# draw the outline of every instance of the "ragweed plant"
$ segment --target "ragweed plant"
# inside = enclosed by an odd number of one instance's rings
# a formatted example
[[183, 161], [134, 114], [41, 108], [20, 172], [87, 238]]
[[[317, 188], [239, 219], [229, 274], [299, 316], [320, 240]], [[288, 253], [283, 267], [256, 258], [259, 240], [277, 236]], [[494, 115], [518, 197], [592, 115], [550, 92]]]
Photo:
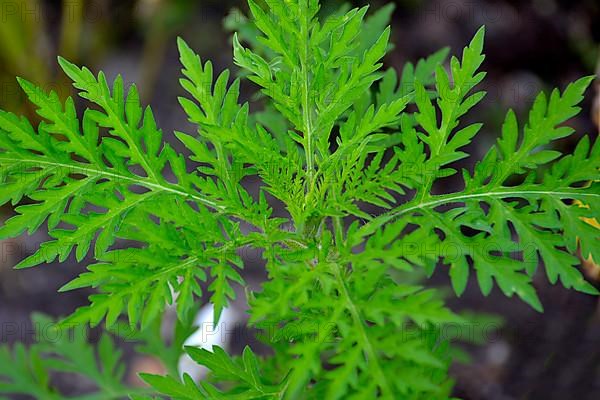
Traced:
[[[447, 374], [452, 354], [432, 328], [465, 321], [446, 307], [439, 292], [407, 278], [422, 270], [429, 276], [438, 268], [448, 272], [455, 294], [462, 295], [472, 272], [485, 296], [496, 286], [507, 296], [516, 295], [539, 311], [543, 310], [531, 280], [541, 264], [549, 281], [590, 294], [598, 293], [579, 272], [577, 251], [600, 260], [599, 230], [583, 220], [600, 216], [600, 145], [584, 135], [571, 154], [552, 149], [555, 141], [575, 133], [565, 122], [576, 115], [591, 77], [582, 78], [560, 91], [537, 95], [527, 121], [520, 124], [509, 110], [496, 143], [472, 168], [463, 169], [461, 190], [450, 192], [438, 183], [458, 173], [456, 162], [469, 156], [465, 150], [483, 126], [460, 121], [485, 95], [481, 90], [484, 32], [481, 28], [467, 47], [445, 67], [447, 49], [398, 72], [382, 69], [382, 59], [390, 48], [389, 7], [367, 18], [367, 6], [320, 17], [318, 0], [270, 0], [267, 7], [248, 1], [252, 16], [241, 35], [233, 37], [233, 57], [241, 73], [234, 80], [226, 70], [217, 75], [182, 39], [178, 41], [184, 77], [179, 82], [189, 95], [178, 100], [198, 132], [175, 134], [190, 152], [186, 158], [165, 141], [150, 108], [141, 107], [136, 86], [126, 89], [120, 76], [110, 84], [102, 72], [96, 75], [61, 58], [59, 63], [89, 107], [79, 117], [72, 97], [63, 104], [56, 95], [20, 78], [19, 83], [44, 120], [37, 127], [7, 111], [0, 114], [1, 201], [17, 205], [16, 214], [0, 227], [0, 236], [6, 239], [47, 227], [51, 239], [17, 265], [20, 269], [67, 259], [72, 253], [80, 263], [91, 253], [95, 261], [60, 291], [89, 287], [96, 289], [88, 304], [57, 324], [58, 328], [104, 325], [111, 330], [125, 328], [143, 344], [140, 350], [162, 358], [170, 375], [141, 375], [153, 389], [128, 389], [121, 384], [122, 365], [109, 340], [101, 339], [98, 354], [78, 341], [54, 348], [41, 342], [28, 351], [22, 346], [0, 352], [0, 392], [29, 394], [37, 398], [62, 398], [51, 386], [49, 370], [79, 372], [97, 383], [98, 393], [78, 397], [147, 399], [168, 396], [175, 399], [448, 399], [453, 385]], [[201, 382], [177, 374], [177, 360], [203, 294], [214, 304], [216, 321], [235, 294], [234, 285], [244, 286], [240, 249], [260, 249], [269, 277], [255, 293], [248, 290], [249, 322], [274, 352], [258, 357], [248, 346], [240, 357], [232, 357], [222, 349], [185, 348], [190, 357], [213, 372]], [[159, 340], [160, 320], [167, 304], [176, 304], [178, 319], [174, 341], [167, 346]], [[259, 88], [256, 113], [239, 101], [240, 81], [250, 81]], [[247, 177], [258, 177], [261, 183], [253, 192], [247, 183]]]

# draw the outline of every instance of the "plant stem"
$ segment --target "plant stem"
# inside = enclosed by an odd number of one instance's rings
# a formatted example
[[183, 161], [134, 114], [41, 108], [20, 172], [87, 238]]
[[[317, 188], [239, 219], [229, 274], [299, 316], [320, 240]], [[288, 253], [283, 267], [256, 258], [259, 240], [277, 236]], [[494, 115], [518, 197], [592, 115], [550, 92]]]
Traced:
[[306, 163], [307, 167], [307, 172], [309, 179], [309, 188], [312, 188], [314, 175], [313, 142], [313, 131], [312, 110], [309, 104], [310, 96], [310, 74], [308, 69], [308, 65], [310, 54], [310, 36], [309, 38], [310, 17], [305, 9], [305, 18], [302, 22], [301, 33], [304, 42], [303, 50], [300, 57], [301, 65], [302, 93], [302, 107], [304, 135], [304, 139], [306, 143], [305, 148]]
[[362, 341], [362, 345], [364, 349], [367, 361], [373, 369], [374, 374], [382, 393], [382, 398], [391, 398], [391, 389], [383, 371], [378, 361], [377, 355], [367, 334], [365, 327], [364, 319], [351, 297], [341, 273], [341, 266], [338, 264], [334, 264], [334, 272], [339, 288], [341, 295], [346, 304], [346, 306], [352, 317], [354, 325], [358, 332]]

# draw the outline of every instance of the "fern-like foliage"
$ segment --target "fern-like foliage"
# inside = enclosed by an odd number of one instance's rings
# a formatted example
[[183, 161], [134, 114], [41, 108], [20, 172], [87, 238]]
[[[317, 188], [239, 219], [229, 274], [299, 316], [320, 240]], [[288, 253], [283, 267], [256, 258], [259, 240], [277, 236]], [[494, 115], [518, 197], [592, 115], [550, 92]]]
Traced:
[[[438, 291], [404, 278], [407, 274], [447, 269], [456, 295], [463, 294], [472, 270], [484, 296], [496, 285], [506, 296], [516, 295], [539, 311], [543, 308], [531, 280], [542, 265], [549, 281], [590, 294], [598, 294], [579, 272], [577, 252], [600, 259], [600, 231], [584, 220], [600, 216], [600, 144], [583, 135], [572, 153], [556, 151], [553, 143], [575, 133], [566, 123], [577, 114], [591, 76], [536, 98], [527, 121], [519, 123], [509, 110], [496, 144], [470, 169], [462, 169], [462, 188], [455, 192], [446, 191], [443, 179], [458, 174], [456, 162], [470, 156], [464, 151], [483, 126], [478, 123], [466, 125], [461, 120], [486, 94], [477, 88], [482, 79], [484, 28], [480, 29], [460, 57], [452, 57], [446, 69], [447, 48], [398, 72], [381, 70], [383, 58], [390, 49], [389, 6], [367, 18], [367, 8], [341, 10], [322, 17], [317, 0], [270, 0], [267, 7], [248, 0], [252, 17], [237, 24], [241, 34], [233, 36], [233, 58], [240, 71], [236, 79], [226, 70], [217, 75], [181, 38], [178, 43], [183, 67], [181, 83], [188, 95], [178, 100], [198, 132], [175, 134], [189, 151], [188, 160], [164, 141], [150, 108], [142, 108], [134, 85], [126, 91], [120, 76], [110, 85], [105, 77], [60, 59], [59, 63], [89, 107], [78, 117], [73, 98], [61, 103], [55, 93], [46, 93], [28, 81], [19, 81], [43, 120], [37, 127], [7, 111], [0, 114], [0, 200], [17, 205], [16, 214], [0, 227], [2, 239], [36, 231], [45, 223], [51, 238], [16, 267], [23, 268], [64, 260], [72, 253], [82, 262], [94, 248], [89, 270], [65, 285], [62, 291], [92, 286], [98, 293], [61, 323], [105, 324], [110, 329], [126, 321], [130, 329], [149, 340], [146, 351], [158, 351], [156, 326], [167, 304], [176, 303], [180, 323], [187, 327], [199, 298], [207, 290], [218, 316], [235, 295], [234, 284], [244, 285], [239, 250], [248, 246], [262, 250], [269, 278], [258, 292], [249, 293], [250, 324], [263, 331], [264, 341], [274, 349], [274, 355], [260, 359], [248, 347], [241, 357], [230, 357], [221, 349], [186, 349], [191, 358], [213, 371], [205, 381], [195, 383], [188, 375], [180, 379], [174, 366], [183, 340], [169, 354], [169, 376], [142, 375], [156, 391], [175, 399], [448, 399], [453, 385], [447, 373], [451, 360], [447, 345], [432, 328], [465, 322], [446, 307]], [[256, 84], [263, 109], [253, 114], [239, 98], [241, 79]], [[0, 371], [0, 376], [9, 376], [11, 390], [40, 396], [24, 389], [28, 384], [15, 371]], [[252, 194], [243, 181], [250, 176], [261, 178], [259, 194]], [[36, 351], [28, 362], [20, 346], [15, 351], [20, 363], [40, 363]], [[286, 217], [273, 216], [274, 204], [284, 204]], [[132, 399], [149, 399], [155, 394], [132, 394]], [[43, 389], [46, 378], [37, 375]]]
[[[102, 334], [96, 349], [88, 343], [88, 331], [83, 324], [70, 329], [58, 329], [58, 323], [43, 315], [37, 314], [32, 317], [37, 343], [27, 348], [20, 342], [11, 350], [4, 345], [0, 350], [0, 399], [3, 394], [24, 394], [36, 399], [52, 400], [71, 399], [83, 400], [104, 399], [122, 399], [129, 395], [142, 394], [147, 391], [123, 385], [122, 379], [126, 371], [121, 352], [108, 334]], [[67, 396], [52, 385], [52, 375], [56, 373], [77, 375], [78, 380], [92, 382], [96, 391], [81, 395]]]

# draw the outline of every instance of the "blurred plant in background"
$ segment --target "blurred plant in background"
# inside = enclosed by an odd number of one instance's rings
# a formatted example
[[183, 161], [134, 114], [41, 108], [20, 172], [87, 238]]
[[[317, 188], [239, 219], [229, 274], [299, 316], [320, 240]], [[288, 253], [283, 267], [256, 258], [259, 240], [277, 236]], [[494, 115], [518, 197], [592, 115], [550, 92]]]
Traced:
[[0, 5], [0, 76], [1, 88], [0, 107], [10, 109], [22, 109], [27, 106], [18, 88], [15, 76], [38, 82], [43, 88], [56, 90], [62, 99], [71, 94], [70, 84], [56, 70], [55, 55], [60, 54], [69, 59], [95, 66], [103, 63], [108, 54], [127, 42], [126, 37], [134, 33], [142, 44], [135, 44], [142, 52], [138, 69], [139, 80], [145, 90], [142, 94], [146, 100], [152, 95], [158, 74], [163, 64], [167, 45], [181, 27], [190, 22], [198, 8], [199, 2], [187, 0], [139, 0], [131, 2], [121, 2], [106, 0], [62, 0], [59, 6], [39, 0], [1, 0]]

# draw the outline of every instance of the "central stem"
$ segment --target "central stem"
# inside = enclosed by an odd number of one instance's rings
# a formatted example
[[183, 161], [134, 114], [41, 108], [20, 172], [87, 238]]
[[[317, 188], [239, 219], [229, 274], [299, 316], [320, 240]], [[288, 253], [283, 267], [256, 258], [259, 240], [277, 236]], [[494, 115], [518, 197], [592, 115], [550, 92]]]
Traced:
[[387, 399], [392, 392], [385, 375], [378, 361], [377, 355], [370, 340], [366, 331], [365, 321], [356, 305], [352, 299], [346, 285], [344, 278], [341, 273], [342, 266], [336, 263], [333, 268], [335, 276], [341, 296], [346, 304], [346, 307], [350, 313], [364, 350], [367, 361], [373, 369], [374, 376], [381, 391], [382, 397]]
[[305, 12], [305, 16], [301, 28], [301, 35], [303, 38], [303, 50], [300, 56], [301, 65], [302, 95], [302, 110], [304, 134], [307, 171], [309, 179], [309, 189], [312, 185], [314, 174], [313, 145], [313, 140], [314, 130], [312, 118], [312, 108], [310, 104], [310, 73], [308, 64], [310, 56], [310, 17], [307, 9]]

